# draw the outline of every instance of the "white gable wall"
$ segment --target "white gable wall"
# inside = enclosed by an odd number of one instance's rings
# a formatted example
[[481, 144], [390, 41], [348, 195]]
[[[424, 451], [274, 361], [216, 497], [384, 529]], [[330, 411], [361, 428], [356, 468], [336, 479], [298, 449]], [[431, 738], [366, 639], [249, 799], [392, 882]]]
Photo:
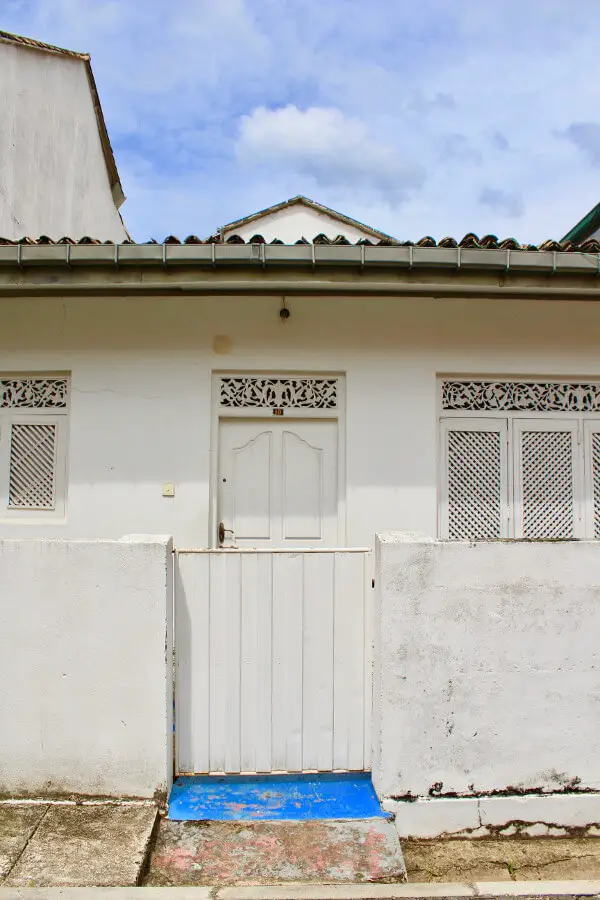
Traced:
[[341, 234], [353, 243], [364, 238], [374, 239], [369, 232], [347, 224], [325, 213], [320, 212], [304, 204], [299, 203], [259, 218], [240, 227], [224, 229], [223, 233], [224, 239], [235, 234], [246, 240], [257, 234], [262, 235], [267, 242], [277, 238], [284, 243], [294, 243], [304, 237], [309, 241], [322, 232], [331, 240]]
[[[600, 378], [600, 304], [587, 302], [412, 298], [289, 298], [290, 318], [284, 325], [279, 318], [279, 298], [242, 297], [188, 298], [18, 298], [1, 300], [3, 326], [0, 332], [0, 372], [72, 372], [69, 424], [67, 516], [63, 521], [0, 524], [0, 537], [118, 538], [127, 533], [173, 534], [177, 546], [208, 546], [211, 457], [211, 376], [213, 371], [296, 373], [342, 372], [346, 377], [346, 541], [349, 546], [371, 546], [375, 532], [389, 529], [437, 534], [438, 412], [438, 374], [587, 378]], [[175, 497], [162, 497], [163, 482], [175, 484]]]
[[88, 235], [104, 240], [123, 241], [127, 235], [113, 199], [85, 64], [82, 60], [0, 42], [0, 107], [2, 114], [0, 133], [0, 236], [13, 240], [26, 236], [37, 237], [44, 234], [57, 240], [66, 235], [76, 239]]

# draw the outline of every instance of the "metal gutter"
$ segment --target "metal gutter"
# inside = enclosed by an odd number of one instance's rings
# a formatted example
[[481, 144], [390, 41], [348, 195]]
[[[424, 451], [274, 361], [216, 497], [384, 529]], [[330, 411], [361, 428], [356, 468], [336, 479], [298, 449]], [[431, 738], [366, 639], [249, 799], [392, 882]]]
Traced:
[[474, 284], [438, 282], [417, 283], [397, 281], [375, 282], [305, 280], [301, 281], [264, 281], [242, 279], [235, 281], [217, 279], [213, 281], [181, 282], [176, 280], [123, 282], [95, 279], [90, 281], [46, 282], [0, 282], [0, 297], [106, 296], [110, 294], [120, 296], [160, 296], [189, 295], [210, 297], [219, 296], [286, 296], [334, 296], [370, 298], [380, 296], [398, 297], [459, 298], [518, 298], [538, 300], [600, 300], [600, 279], [583, 287], [574, 288], [568, 285], [560, 287], [530, 286], [515, 284]]
[[364, 270], [380, 267], [409, 270], [422, 269], [463, 270], [513, 273], [600, 275], [600, 254], [560, 251], [544, 251], [450, 248], [407, 246], [384, 246], [233, 244], [67, 244], [32, 244], [0, 245], [0, 274], [3, 267], [68, 266], [109, 266], [113, 267], [192, 266], [211, 268], [226, 266], [248, 266], [254, 269], [290, 266], [301, 267], [352, 267]]

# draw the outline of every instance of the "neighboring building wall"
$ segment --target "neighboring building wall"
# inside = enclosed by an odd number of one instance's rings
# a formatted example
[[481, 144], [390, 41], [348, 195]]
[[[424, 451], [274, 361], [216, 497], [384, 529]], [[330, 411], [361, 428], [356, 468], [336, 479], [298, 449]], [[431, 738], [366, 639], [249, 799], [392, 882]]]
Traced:
[[377, 242], [369, 233], [302, 204], [299, 203], [287, 208], [260, 218], [240, 227], [224, 229], [223, 236], [225, 240], [231, 235], [236, 234], [247, 240], [255, 234], [261, 234], [267, 242], [277, 239], [287, 244], [292, 244], [304, 237], [308, 242], [321, 233], [332, 239], [341, 234], [352, 243], [364, 238]]
[[47, 235], [56, 240], [66, 235], [75, 239], [88, 235], [103, 240], [124, 241], [128, 236], [113, 199], [85, 65], [82, 60], [0, 42], [0, 107], [2, 114], [0, 133], [0, 236], [12, 240], [27, 236]]
[[[376, 541], [376, 583], [377, 595], [374, 690], [374, 783], [379, 794], [396, 814], [400, 833], [427, 835], [527, 822], [580, 826], [600, 822], [600, 795], [575, 793], [587, 790], [600, 791], [600, 761], [597, 750], [600, 688], [597, 635], [600, 629], [600, 542], [542, 542], [442, 543], [412, 535], [388, 534]], [[464, 800], [435, 800], [457, 794], [466, 795]], [[554, 798], [538, 799], [541, 792], [554, 793]], [[519, 791], [529, 795], [516, 800]]]
[[135, 536], [116, 542], [0, 541], [0, 595], [2, 599], [0, 646], [0, 794], [47, 796], [75, 792], [91, 795], [151, 797], [168, 789], [172, 772], [172, 726], [171, 637], [172, 557], [169, 539]]
[[[179, 546], [207, 547], [215, 537], [208, 532], [212, 443], [216, 443], [211, 421], [211, 371], [336, 372], [346, 373], [346, 513], [348, 546], [371, 546], [375, 532], [395, 529], [437, 534], [438, 424], [438, 374], [591, 378], [600, 377], [600, 305], [592, 302], [407, 298], [286, 298], [291, 315], [284, 325], [279, 317], [280, 297], [158, 298], [8, 298], [1, 301], [0, 357], [2, 373], [71, 372], [68, 432], [68, 491], [64, 521], [0, 524], [0, 537], [115, 538], [127, 533], [170, 533]], [[162, 484], [175, 483], [175, 497], [162, 497]]]

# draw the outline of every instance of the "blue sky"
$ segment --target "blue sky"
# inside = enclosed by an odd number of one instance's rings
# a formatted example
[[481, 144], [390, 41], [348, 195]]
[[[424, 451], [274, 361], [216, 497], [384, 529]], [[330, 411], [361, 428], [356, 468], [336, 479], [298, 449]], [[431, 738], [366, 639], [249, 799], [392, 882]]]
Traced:
[[121, 211], [136, 240], [212, 233], [218, 226], [300, 193], [403, 239], [492, 233], [535, 242], [562, 235], [600, 199], [600, 0], [418, 0], [137, 0], [1, 0], [0, 28], [90, 54], [127, 201]]

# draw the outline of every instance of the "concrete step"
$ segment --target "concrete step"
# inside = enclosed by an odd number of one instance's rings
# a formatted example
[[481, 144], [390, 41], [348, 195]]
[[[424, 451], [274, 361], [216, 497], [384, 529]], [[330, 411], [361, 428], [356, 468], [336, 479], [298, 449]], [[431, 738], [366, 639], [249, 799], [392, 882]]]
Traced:
[[406, 878], [406, 870], [396, 830], [388, 819], [374, 818], [362, 820], [345, 820], [204, 822], [161, 820], [153, 850], [151, 854], [145, 884], [151, 886], [162, 886], [250, 884], [254, 885], [297, 882], [329, 883], [352, 882], [403, 882]]

